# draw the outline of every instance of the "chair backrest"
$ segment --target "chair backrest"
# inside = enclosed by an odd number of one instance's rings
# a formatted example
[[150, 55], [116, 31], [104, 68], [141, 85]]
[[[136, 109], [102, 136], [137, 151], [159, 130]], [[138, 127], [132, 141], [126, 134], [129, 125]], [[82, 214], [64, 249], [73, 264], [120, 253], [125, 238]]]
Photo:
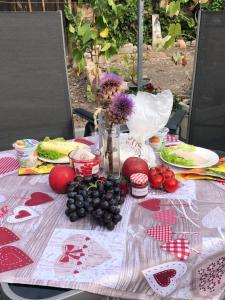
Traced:
[[0, 150], [9, 149], [14, 141], [21, 138], [34, 138], [41, 141], [45, 136], [54, 137], [72, 138], [74, 133], [71, 108], [69, 98], [67, 75], [65, 59], [65, 54], [64, 35], [62, 23], [62, 15], [60, 11], [55, 12], [47, 12], [43, 13], [39, 12], [30, 13], [18, 12], [4, 12], [0, 13]]
[[192, 101], [190, 111], [188, 138], [188, 142], [192, 144], [217, 150], [225, 150], [225, 37], [225, 11], [215, 12], [202, 11], [200, 14], [199, 21], [197, 44], [194, 71], [192, 90]]

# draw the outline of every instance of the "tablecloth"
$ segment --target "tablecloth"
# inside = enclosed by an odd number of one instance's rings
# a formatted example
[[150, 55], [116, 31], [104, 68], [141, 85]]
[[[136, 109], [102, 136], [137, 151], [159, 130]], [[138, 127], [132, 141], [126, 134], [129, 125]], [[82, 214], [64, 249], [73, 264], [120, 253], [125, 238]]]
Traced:
[[[1, 170], [0, 179], [0, 220], [1, 224], [0, 245], [0, 282], [19, 283], [77, 289], [115, 297], [122, 297], [130, 299], [156, 299], [160, 298], [150, 287], [143, 274], [142, 270], [168, 262], [180, 261], [173, 253], [164, 250], [160, 247], [165, 243], [146, 234], [146, 230], [163, 224], [155, 211], [144, 208], [140, 203], [148, 199], [158, 199], [159, 211], [176, 210], [176, 223], [171, 225], [173, 240], [184, 238], [190, 242], [190, 254], [185, 262], [188, 270], [178, 282], [178, 288], [171, 294], [171, 298], [182, 299], [218, 299], [222, 294], [222, 290], [213, 298], [200, 295], [193, 287], [193, 280], [196, 267], [214, 254], [221, 253], [225, 248], [225, 242], [223, 238], [225, 234], [225, 190], [208, 181], [182, 181], [180, 190], [172, 194], [149, 190], [149, 194], [145, 199], [137, 200], [128, 195], [122, 209], [122, 220], [113, 231], [108, 231], [92, 224], [88, 218], [71, 223], [65, 215], [66, 201], [66, 195], [60, 195], [53, 192], [48, 184], [48, 175], [18, 176], [14, 151], [3, 151], [0, 156], [0, 160], [10, 159], [10, 168]], [[43, 204], [34, 201], [38, 192]], [[218, 219], [221, 226], [218, 229]]]

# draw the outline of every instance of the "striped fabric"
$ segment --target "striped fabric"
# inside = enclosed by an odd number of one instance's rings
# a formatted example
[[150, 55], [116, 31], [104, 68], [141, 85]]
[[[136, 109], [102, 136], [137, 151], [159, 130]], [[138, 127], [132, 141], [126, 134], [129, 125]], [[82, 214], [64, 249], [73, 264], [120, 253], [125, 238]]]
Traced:
[[189, 256], [190, 254], [189, 241], [185, 239], [176, 239], [176, 240], [168, 242], [160, 247], [164, 250], [172, 253], [181, 260], [186, 260]]
[[5, 157], [0, 157], [0, 177], [4, 176], [5, 175], [10, 174], [14, 171], [18, 169], [19, 166], [18, 163], [17, 159], [13, 157], [9, 156], [3, 156]]

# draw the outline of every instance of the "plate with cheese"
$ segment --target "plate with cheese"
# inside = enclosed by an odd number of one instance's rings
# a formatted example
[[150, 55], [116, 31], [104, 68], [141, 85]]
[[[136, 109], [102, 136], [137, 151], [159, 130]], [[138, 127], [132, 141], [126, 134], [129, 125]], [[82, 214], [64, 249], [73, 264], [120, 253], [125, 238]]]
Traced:
[[90, 149], [88, 146], [82, 143], [76, 142], [70, 140], [66, 140], [63, 138], [59, 138], [51, 139], [47, 136], [44, 140], [39, 143], [37, 150], [39, 159], [45, 162], [54, 163], [60, 164], [69, 163], [69, 158], [68, 156], [70, 152], [77, 149], [77, 148], [84, 149]]

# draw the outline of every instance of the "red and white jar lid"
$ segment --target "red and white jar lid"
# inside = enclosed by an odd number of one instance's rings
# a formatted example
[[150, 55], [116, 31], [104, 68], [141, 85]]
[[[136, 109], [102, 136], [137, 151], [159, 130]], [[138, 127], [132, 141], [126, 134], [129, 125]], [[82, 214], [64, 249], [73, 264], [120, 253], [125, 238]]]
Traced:
[[148, 180], [148, 176], [146, 174], [140, 173], [135, 173], [131, 175], [130, 178], [131, 183], [138, 185], [143, 185], [147, 184]]

